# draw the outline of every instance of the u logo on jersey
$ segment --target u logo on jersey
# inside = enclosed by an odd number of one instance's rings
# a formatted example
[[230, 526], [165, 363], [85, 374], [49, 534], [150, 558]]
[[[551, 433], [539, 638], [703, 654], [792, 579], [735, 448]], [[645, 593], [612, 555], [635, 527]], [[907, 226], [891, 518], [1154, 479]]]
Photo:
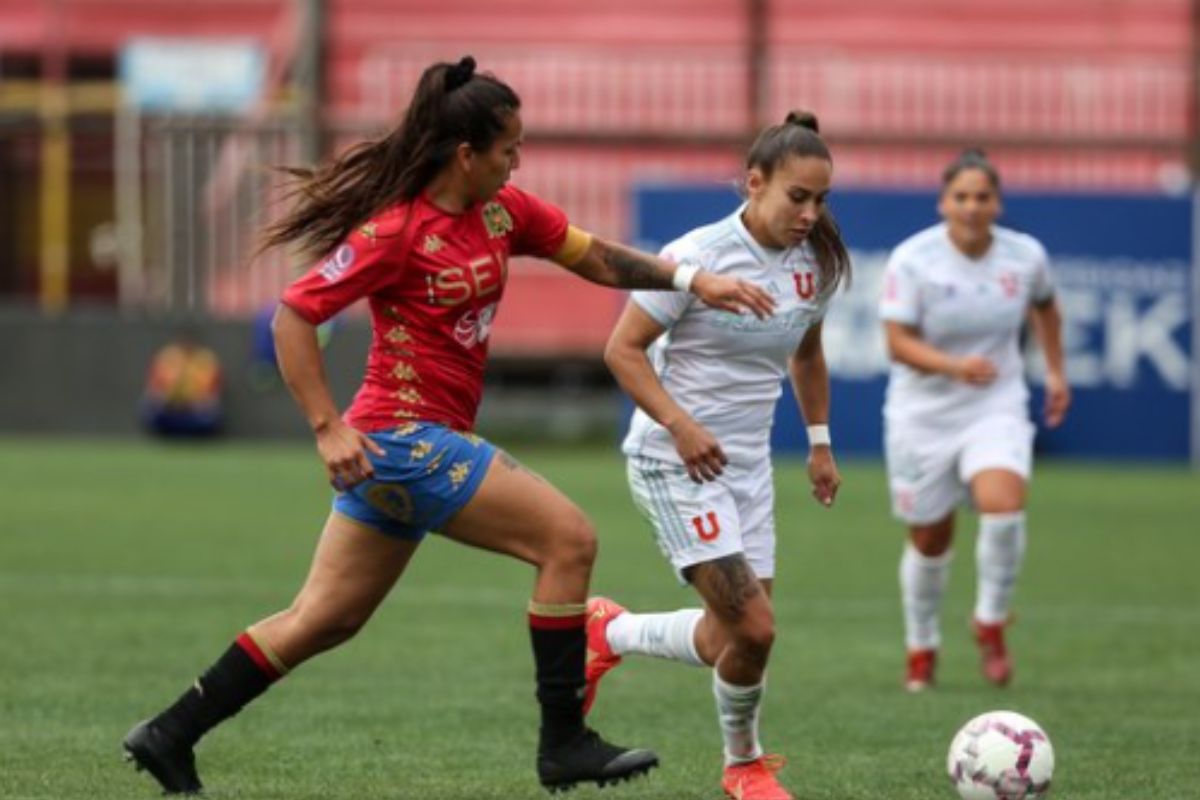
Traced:
[[701, 541], [709, 542], [717, 539], [720, 533], [720, 528], [718, 519], [714, 511], [708, 511], [704, 517], [698, 516], [692, 518], [692, 523]]
[[795, 284], [797, 295], [803, 300], [810, 300], [815, 294], [815, 278], [813, 272], [806, 272], [802, 273], [793, 273], [793, 279]]
[[1004, 272], [999, 277], [999, 282], [1006, 297], [1012, 298], [1016, 297], [1019, 287], [1019, 282], [1017, 276], [1010, 272]]

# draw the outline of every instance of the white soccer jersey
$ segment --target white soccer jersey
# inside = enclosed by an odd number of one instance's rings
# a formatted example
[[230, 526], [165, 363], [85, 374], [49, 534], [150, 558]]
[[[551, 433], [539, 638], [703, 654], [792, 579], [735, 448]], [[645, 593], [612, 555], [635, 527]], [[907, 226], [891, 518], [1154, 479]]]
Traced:
[[[822, 320], [831, 294], [820, 285], [815, 257], [807, 244], [778, 251], [765, 249], [756, 242], [740, 220], [742, 209], [714, 224], [695, 229], [662, 249], [663, 257], [682, 265], [693, 265], [713, 273], [733, 275], [752, 281], [770, 293], [776, 301], [774, 316], [761, 320], [752, 314], [740, 315], [707, 307], [688, 292], [635, 291], [631, 299], [667, 330], [648, 351], [654, 370], [667, 392], [695, 419], [715, 435], [732, 464], [750, 464], [768, 457], [770, 431], [788, 362], [809, 327]], [[679, 462], [672, 435], [640, 409], [636, 410], [622, 448], [625, 454]]]
[[895, 248], [888, 261], [880, 310], [881, 319], [916, 327], [925, 343], [954, 356], [979, 355], [989, 359], [996, 365], [997, 377], [989, 386], [973, 386], [945, 376], [924, 373], [895, 361], [891, 366], [884, 412], [888, 424], [940, 430], [963, 427], [987, 415], [1003, 414], [1027, 417], [1028, 396], [1019, 349], [1019, 334], [1029, 305], [1051, 299], [1053, 292], [1045, 249], [1034, 237], [994, 225], [992, 246], [981, 259], [969, 259], [951, 243], [945, 223], [918, 232]]

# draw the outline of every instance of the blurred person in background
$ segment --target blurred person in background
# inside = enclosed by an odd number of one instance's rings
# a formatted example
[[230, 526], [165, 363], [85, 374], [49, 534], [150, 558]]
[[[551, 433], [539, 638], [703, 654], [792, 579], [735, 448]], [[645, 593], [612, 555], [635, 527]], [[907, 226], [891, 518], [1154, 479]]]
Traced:
[[757, 732], [767, 664], [775, 634], [771, 596], [775, 567], [774, 500], [770, 432], [783, 378], [788, 375], [809, 433], [809, 476], [815, 498], [826, 507], [833, 505], [840, 483], [829, 436], [829, 382], [822, 344], [822, 323], [833, 293], [850, 275], [850, 259], [826, 202], [832, 179], [832, 159], [813, 114], [793, 111], [783, 123], [764, 129], [747, 154], [746, 203], [727, 218], [692, 231], [666, 246], [661, 255], [687, 269], [741, 278], [769, 288], [777, 308], [772, 319], [756, 320], [701, 306], [687, 293], [634, 292], [608, 342], [605, 361], [637, 406], [623, 447], [634, 502], [651, 524], [659, 546], [682, 583], [693, 585], [704, 606], [663, 613], [632, 613], [610, 598], [596, 597], [589, 601], [588, 704], [593, 701], [599, 680], [628, 654], [650, 655], [710, 669], [724, 751], [723, 791], [740, 800], [788, 800], [792, 796], [775, 778], [783, 759], [765, 754]]
[[985, 679], [1000, 686], [1009, 683], [1013, 670], [1003, 634], [1010, 618], [1011, 599], [1026, 548], [1025, 506], [1035, 428], [1029, 418], [1020, 335], [1028, 318], [1046, 363], [1044, 421], [1050, 428], [1062, 423], [1072, 397], [1064, 375], [1060, 317], [1044, 247], [1035, 238], [994, 224], [1002, 212], [1000, 175], [981, 150], [967, 149], [945, 168], [938, 208], [944, 222], [915, 234], [895, 248], [887, 264], [880, 314], [892, 363], [885, 404], [885, 451], [893, 513], [909, 530], [899, 569], [907, 654], [906, 688], [914, 693], [933, 686], [940, 640], [940, 609], [951, 561], [956, 508], [967, 498], [979, 515], [976, 546], [977, 594], [972, 623]]
[[140, 408], [142, 421], [150, 432], [166, 437], [200, 438], [214, 435], [219, 431], [222, 417], [221, 398], [222, 372], [219, 360], [214, 351], [202, 345], [189, 333], [182, 333], [155, 353], [147, 372]]
[[[690, 271], [572, 227], [561, 210], [508, 183], [521, 158], [522, 128], [518, 95], [494, 76], [476, 73], [472, 57], [454, 64], [438, 63], [424, 71], [400, 126], [379, 140], [363, 143], [319, 170], [289, 170], [299, 182], [299, 206], [268, 231], [265, 247], [297, 243], [324, 259], [287, 289], [273, 324], [277, 356], [284, 378], [314, 433], [319, 454], [336, 493], [306, 581], [290, 607], [251, 625], [173, 705], [130, 730], [123, 743], [129, 758], [152, 774], [169, 794], [200, 791], [192, 748], [204, 733], [234, 714], [307, 659], [347, 641], [363, 626], [399, 578], [428, 530], [459, 542], [521, 559], [537, 569], [528, 615], [541, 717], [536, 767], [540, 782], [554, 791], [588, 780], [602, 785], [636, 776], [658, 765], [653, 752], [610, 745], [584, 725], [585, 602], [597, 545], [592, 523], [566, 496], [473, 432], [490, 334], [512, 255], [545, 257], [595, 283], [616, 287], [683, 291], [723, 310], [770, 316], [771, 299], [763, 290], [735, 277]], [[349, 410], [341, 417], [328, 390], [316, 327], [364, 296], [369, 300], [373, 334], [364, 381]]]

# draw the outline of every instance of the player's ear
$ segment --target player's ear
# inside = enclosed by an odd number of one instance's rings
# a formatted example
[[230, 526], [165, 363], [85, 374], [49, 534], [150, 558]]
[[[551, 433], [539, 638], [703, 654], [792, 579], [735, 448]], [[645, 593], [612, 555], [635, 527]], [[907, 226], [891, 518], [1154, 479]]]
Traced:
[[751, 167], [747, 172], [745, 180], [746, 191], [749, 196], [754, 197], [761, 195], [767, 185], [767, 180], [762, 171], [759, 167]]
[[476, 156], [474, 149], [466, 142], [460, 142], [456, 148], [454, 157], [462, 171], [469, 174]]

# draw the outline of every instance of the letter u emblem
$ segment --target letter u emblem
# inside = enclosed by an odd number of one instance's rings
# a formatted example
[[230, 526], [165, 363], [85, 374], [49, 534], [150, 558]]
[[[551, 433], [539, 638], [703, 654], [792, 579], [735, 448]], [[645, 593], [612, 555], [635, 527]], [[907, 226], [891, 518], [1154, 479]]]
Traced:
[[[692, 518], [692, 522], [700, 539], [706, 542], [713, 541], [719, 536], [720, 530], [719, 522], [714, 511], [708, 511], [704, 518], [697, 516]], [[705, 525], [706, 518], [708, 525]]]
[[798, 296], [804, 300], [809, 300], [815, 295], [815, 282], [813, 272], [806, 272], [804, 273], [794, 273], [793, 276]]

